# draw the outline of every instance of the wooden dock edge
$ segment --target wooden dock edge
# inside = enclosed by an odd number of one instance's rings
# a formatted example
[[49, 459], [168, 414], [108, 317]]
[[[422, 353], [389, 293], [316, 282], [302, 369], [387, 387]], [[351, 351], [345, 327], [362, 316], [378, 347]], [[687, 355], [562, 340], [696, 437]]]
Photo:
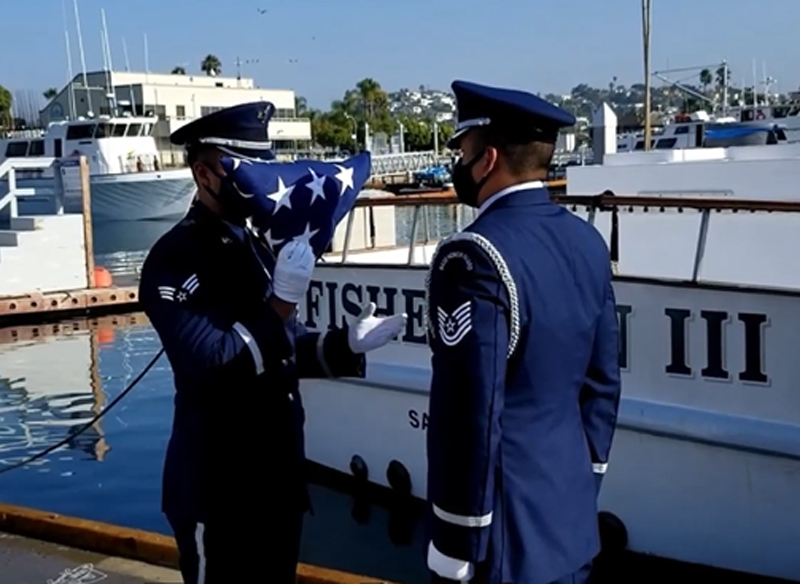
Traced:
[[68, 318], [72, 316], [131, 312], [138, 307], [138, 286], [114, 286], [107, 288], [94, 288], [55, 292], [38, 293], [34, 292], [17, 296], [0, 296], [0, 327], [12, 324], [39, 323]]
[[[152, 532], [112, 525], [96, 521], [71, 517], [24, 507], [0, 503], [0, 532], [36, 539], [87, 551], [177, 569], [178, 563], [178, 552], [174, 538]], [[381, 580], [324, 568], [301, 564], [298, 569], [298, 584], [390, 584]]]

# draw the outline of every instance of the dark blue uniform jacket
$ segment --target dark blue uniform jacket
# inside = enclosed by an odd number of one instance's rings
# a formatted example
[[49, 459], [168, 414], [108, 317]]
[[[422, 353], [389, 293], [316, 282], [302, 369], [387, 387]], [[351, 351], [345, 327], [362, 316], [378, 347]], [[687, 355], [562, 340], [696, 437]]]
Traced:
[[575, 572], [599, 551], [597, 516], [597, 473], [604, 473], [615, 427], [620, 391], [618, 356], [618, 329], [607, 245], [594, 227], [550, 201], [546, 189], [512, 190], [492, 203], [470, 227], [441, 244], [431, 265], [428, 281], [430, 337], [433, 373], [427, 436], [428, 470], [428, 496], [432, 504], [432, 545], [447, 558], [483, 564], [493, 583], [546, 584]]
[[304, 473], [304, 413], [298, 388], [298, 379], [331, 375], [364, 376], [364, 356], [354, 354], [348, 349], [346, 329], [334, 329], [323, 336], [306, 332], [298, 322], [284, 323], [268, 302], [274, 259], [270, 251], [246, 228], [227, 224], [198, 202], [183, 219], [154, 245], [142, 269], [139, 299], [163, 345], [173, 371], [176, 391], [173, 427], [165, 461], [162, 504], [164, 512], [198, 521], [207, 521], [217, 515], [243, 510], [252, 516], [308, 508], [308, 495]]

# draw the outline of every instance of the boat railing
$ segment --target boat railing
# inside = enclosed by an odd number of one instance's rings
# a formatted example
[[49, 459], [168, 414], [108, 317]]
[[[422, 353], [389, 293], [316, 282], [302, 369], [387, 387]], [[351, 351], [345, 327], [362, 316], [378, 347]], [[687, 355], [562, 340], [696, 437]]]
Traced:
[[[22, 172], [36, 170], [46, 170], [52, 168], [58, 161], [54, 158], [38, 157], [34, 158], [9, 158], [0, 164], [0, 214], [4, 214], [8, 208], [9, 218], [18, 218], [17, 198], [24, 196], [31, 196], [39, 194], [35, 188], [20, 188], [17, 184], [17, 172]], [[57, 188], [55, 194], [55, 210], [57, 214], [63, 213], [63, 199], [58, 193]], [[57, 177], [60, 173], [54, 173]]]
[[[722, 213], [747, 214], [800, 213], [800, 200], [762, 200], [730, 197], [731, 193], [716, 192], [690, 193], [683, 195], [662, 196], [657, 194], [637, 195], [618, 195], [610, 191], [594, 195], [551, 195], [551, 200], [584, 217], [594, 225], [599, 213], [610, 213], [609, 247], [612, 264], [616, 272], [619, 260], [620, 213], [630, 212], [649, 213], [679, 213], [696, 212], [702, 214], [695, 248], [692, 281], [698, 280], [708, 240], [710, 223], [713, 217]], [[382, 251], [374, 243], [358, 250], [352, 249], [351, 245], [356, 213], [361, 209], [366, 210], [370, 234], [375, 232], [375, 211], [383, 207], [395, 207], [396, 239], [394, 248], [407, 249], [404, 265], [418, 264], [416, 251], [420, 245], [433, 244], [468, 225], [475, 218], [475, 210], [460, 204], [452, 190], [432, 193], [362, 197], [357, 200], [354, 211], [349, 214], [344, 233], [344, 243], [340, 256], [331, 263], [346, 263], [353, 252]]]
[[125, 157], [119, 155], [118, 160], [119, 167], [123, 174], [147, 172], [156, 172], [164, 169], [160, 156], [155, 154], [138, 154]]

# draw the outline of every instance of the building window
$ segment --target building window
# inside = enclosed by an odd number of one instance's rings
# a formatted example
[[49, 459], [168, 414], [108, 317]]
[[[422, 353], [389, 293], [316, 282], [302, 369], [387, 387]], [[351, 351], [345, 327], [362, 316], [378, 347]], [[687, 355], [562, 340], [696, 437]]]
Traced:
[[295, 117], [295, 113], [294, 109], [282, 109], [280, 108], [275, 111], [274, 118], [279, 119], [290, 119]]
[[145, 116], [148, 112], [152, 112], [153, 115], [158, 117], [161, 119], [166, 119], [166, 107], [163, 105], [145, 105]]
[[185, 106], [181, 105], [176, 105], [176, 118], [179, 120], [184, 120], [186, 116]]
[[201, 116], [205, 116], [212, 113], [220, 110], [225, 108], [218, 106], [201, 106], [200, 110], [201, 112]]

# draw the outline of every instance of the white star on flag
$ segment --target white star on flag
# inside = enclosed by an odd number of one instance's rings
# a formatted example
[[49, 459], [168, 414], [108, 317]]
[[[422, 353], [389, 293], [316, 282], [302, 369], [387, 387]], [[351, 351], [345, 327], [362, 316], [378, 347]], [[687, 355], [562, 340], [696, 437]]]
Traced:
[[273, 215], [277, 213], [280, 208], [285, 207], [291, 210], [291, 201], [290, 196], [294, 189], [294, 184], [287, 188], [282, 178], [279, 175], [278, 180], [278, 187], [275, 192], [267, 195], [267, 198], [277, 202], [273, 211]]
[[320, 176], [315, 173], [313, 169], [308, 168], [313, 180], [306, 185], [311, 191], [311, 197], [310, 204], [313, 204], [316, 199], [319, 198], [325, 201], [324, 187], [325, 181], [327, 177], [324, 175]]
[[342, 186], [340, 195], [343, 195], [348, 188], [354, 189], [353, 176], [354, 169], [345, 167], [340, 165], [334, 165], [341, 171], [334, 176], [340, 182]]
[[319, 229], [311, 230], [310, 227], [310, 223], [307, 223], [304, 232], [294, 238], [297, 242], [298, 241], [304, 242], [310, 245], [311, 240], [319, 231]]

